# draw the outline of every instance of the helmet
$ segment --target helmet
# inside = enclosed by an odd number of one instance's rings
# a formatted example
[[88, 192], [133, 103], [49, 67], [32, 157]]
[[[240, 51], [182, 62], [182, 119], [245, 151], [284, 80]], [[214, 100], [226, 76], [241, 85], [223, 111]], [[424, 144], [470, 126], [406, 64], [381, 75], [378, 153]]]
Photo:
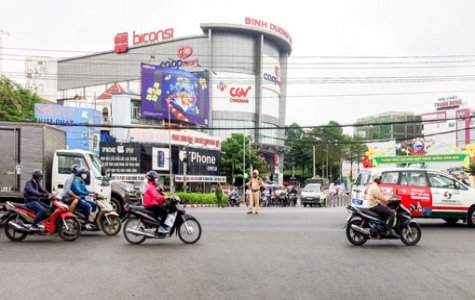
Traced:
[[43, 177], [43, 172], [41, 170], [37, 169], [32, 172], [32, 177], [41, 178]]
[[159, 176], [157, 172], [152, 170], [153, 171], [149, 171], [146, 175], [145, 177], [150, 181], [155, 181], [153, 180], [159, 177], [157, 176]]
[[76, 173], [77, 175], [86, 174], [88, 173], [88, 169], [84, 168], [82, 168], [78, 167], [77, 169], [76, 167]]
[[381, 180], [381, 174], [379, 173], [374, 173], [371, 178], [371, 182], [372, 180], [373, 182], [378, 179]]
[[78, 173], [78, 169], [80, 169], [80, 166], [78, 165], [73, 165], [71, 169], [71, 173], [76, 174]]

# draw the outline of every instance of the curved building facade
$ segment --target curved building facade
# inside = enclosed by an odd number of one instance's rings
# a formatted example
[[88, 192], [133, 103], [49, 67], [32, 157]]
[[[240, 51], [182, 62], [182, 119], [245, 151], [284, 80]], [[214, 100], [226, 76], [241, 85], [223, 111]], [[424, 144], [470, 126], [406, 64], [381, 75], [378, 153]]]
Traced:
[[[173, 38], [173, 29], [148, 33], [144, 35], [133, 33], [130, 39], [135, 43], [142, 40], [142, 44], [129, 47], [127, 33], [118, 34], [115, 39], [117, 50], [61, 60], [58, 63], [58, 89], [63, 98], [70, 98], [79, 95], [91, 98], [98, 95], [117, 81], [133, 94], [140, 94], [141, 63], [145, 63], [181, 69], [191, 72], [206, 72], [209, 77], [209, 104], [210, 108], [209, 127], [225, 127], [242, 129], [222, 130], [213, 130], [209, 133], [225, 140], [232, 133], [240, 132], [252, 137], [254, 147], [259, 148], [268, 161], [274, 161], [274, 167], [271, 171], [280, 180], [283, 169], [284, 131], [278, 128], [285, 125], [287, 69], [287, 63], [291, 50], [291, 41], [281, 33], [254, 26], [225, 24], [201, 24], [202, 35], [179, 38]], [[242, 128], [255, 128], [266, 128], [261, 130], [243, 130]], [[119, 46], [121, 35], [125, 46]]]

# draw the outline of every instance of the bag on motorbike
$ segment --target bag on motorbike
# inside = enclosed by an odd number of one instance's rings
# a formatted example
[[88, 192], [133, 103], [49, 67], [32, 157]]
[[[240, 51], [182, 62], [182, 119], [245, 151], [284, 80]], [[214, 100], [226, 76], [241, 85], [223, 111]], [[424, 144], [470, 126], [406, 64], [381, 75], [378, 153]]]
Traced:
[[69, 205], [70, 204], [74, 201], [74, 198], [72, 196], [68, 195], [64, 196], [63, 196], [61, 200], [63, 201], [61, 202], [65, 202], [64, 203]]

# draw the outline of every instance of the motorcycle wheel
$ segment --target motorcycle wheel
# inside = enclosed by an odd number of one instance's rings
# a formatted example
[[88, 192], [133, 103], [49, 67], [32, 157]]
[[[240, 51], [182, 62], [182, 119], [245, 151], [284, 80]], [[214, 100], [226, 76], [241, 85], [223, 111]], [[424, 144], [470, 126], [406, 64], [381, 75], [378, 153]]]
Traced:
[[100, 222], [101, 227], [104, 233], [109, 236], [113, 236], [118, 234], [120, 232], [121, 228], [121, 221], [119, 217], [114, 215], [109, 216], [107, 217], [103, 215]]
[[368, 239], [366, 236], [356, 231], [351, 228], [351, 225], [354, 224], [359, 226], [361, 224], [361, 220], [359, 219], [354, 219], [349, 222], [346, 227], [346, 235], [349, 242], [356, 246], [360, 246], [364, 244], [365, 244]]
[[178, 234], [181, 241], [186, 244], [194, 244], [200, 239], [202, 231], [200, 223], [194, 218], [189, 218], [183, 223], [182, 223], [178, 229]]
[[405, 227], [401, 230], [401, 240], [405, 245], [409, 246], [413, 246], [417, 244], [420, 241], [421, 237], [421, 231], [420, 227], [417, 223], [413, 222], [411, 222]]
[[146, 236], [134, 234], [127, 231], [127, 229], [132, 229], [140, 231], [143, 231], [143, 227], [141, 226], [141, 222], [139, 219], [135, 218], [129, 218], [124, 225], [123, 232], [123, 234], [125, 238], [130, 244], [134, 244], [135, 245], [140, 244], [144, 242], [146, 238]]
[[11, 221], [15, 223], [19, 223], [20, 222], [25, 223], [26, 221], [24, 218], [18, 215], [13, 215], [9, 217], [8, 217], [6, 221], [5, 222], [5, 233], [8, 239], [12, 241], [20, 241], [24, 240], [27, 236], [29, 234], [25, 233], [22, 233], [15, 230], [9, 223]]
[[[80, 236], [81, 228], [80, 222], [75, 218], [69, 217], [65, 219], [63, 224], [62, 218], [59, 220], [57, 226], [57, 230], [60, 237], [65, 241], [71, 242], [74, 241]], [[67, 227], [66, 227], [64, 223], [66, 223]]]

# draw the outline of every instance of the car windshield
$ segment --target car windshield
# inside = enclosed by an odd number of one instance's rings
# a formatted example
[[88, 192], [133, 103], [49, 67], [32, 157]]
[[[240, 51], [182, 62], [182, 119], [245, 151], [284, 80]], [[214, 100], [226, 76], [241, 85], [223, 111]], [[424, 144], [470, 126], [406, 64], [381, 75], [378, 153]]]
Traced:
[[91, 155], [89, 155], [92, 162], [93, 167], [95, 170], [94, 174], [95, 173], [101, 175], [102, 165], [102, 163], [100, 159], [95, 155], [89, 154]]
[[321, 185], [317, 184], [312, 184], [305, 186], [303, 190], [303, 192], [320, 192], [321, 190]]

